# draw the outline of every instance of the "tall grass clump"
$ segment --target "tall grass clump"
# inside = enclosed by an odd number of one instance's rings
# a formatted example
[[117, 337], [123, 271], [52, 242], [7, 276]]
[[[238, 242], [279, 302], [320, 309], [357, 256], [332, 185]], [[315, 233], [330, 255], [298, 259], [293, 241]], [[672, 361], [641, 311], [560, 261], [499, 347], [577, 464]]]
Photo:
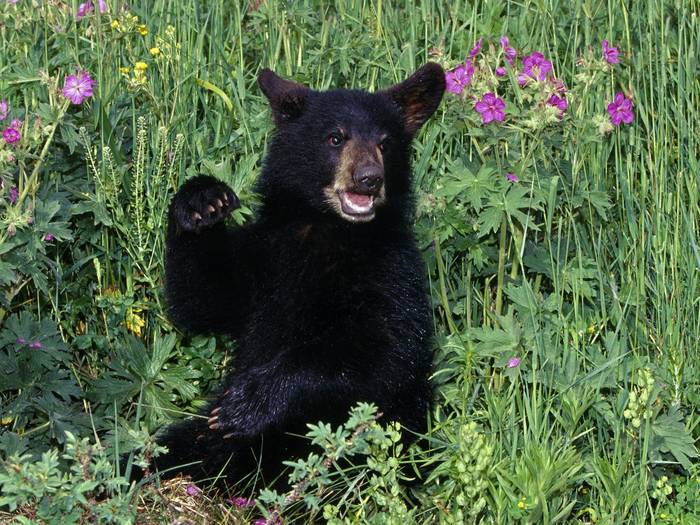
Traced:
[[[147, 522], [195, 521], [281, 523], [697, 523], [700, 519], [700, 474], [695, 443], [700, 433], [700, 368], [700, 213], [698, 124], [700, 115], [698, 2], [581, 0], [508, 2], [250, 1], [52, 2], [0, 2], [0, 519], [18, 523]], [[399, 81], [428, 59], [444, 66], [449, 90], [437, 115], [425, 127], [415, 144], [416, 231], [428, 266], [435, 330], [434, 400], [430, 432], [408, 451], [401, 448], [400, 429], [380, 419], [371, 405], [357, 406], [339, 429], [310, 420], [309, 438], [318, 448], [309, 458], [289, 458], [290, 489], [220, 495], [185, 480], [128, 485], [116, 466], [119, 454], [137, 447], [154, 454], [152, 435], [164, 423], [196, 412], [235, 354], [235, 342], [179, 333], [168, 321], [162, 296], [162, 255], [167, 206], [172, 193], [188, 177], [201, 172], [227, 181], [245, 204], [232, 219], [250, 221], [256, 200], [252, 190], [271, 128], [267, 107], [254, 79], [263, 66], [320, 90], [335, 86], [378, 89]]]

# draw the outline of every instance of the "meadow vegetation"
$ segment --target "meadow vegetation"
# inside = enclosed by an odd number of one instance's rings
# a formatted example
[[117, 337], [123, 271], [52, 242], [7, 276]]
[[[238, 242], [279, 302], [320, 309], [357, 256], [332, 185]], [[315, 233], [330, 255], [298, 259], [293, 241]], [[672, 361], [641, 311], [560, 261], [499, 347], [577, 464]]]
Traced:
[[[700, 165], [700, 28], [697, 1], [546, 0], [511, 2], [344, 0], [338, 2], [186, 0], [119, 1], [0, 0], [0, 521], [23, 523], [254, 523], [574, 523], [587, 524], [700, 523], [700, 470], [695, 443], [700, 435]], [[163, 243], [168, 200], [185, 179], [200, 172], [223, 179], [242, 197], [233, 222], [251, 221], [257, 202], [252, 190], [272, 128], [269, 110], [254, 78], [264, 66], [317, 89], [352, 87], [374, 90], [394, 84], [431, 59], [447, 69], [449, 93], [415, 143], [416, 231], [427, 262], [435, 325], [435, 400], [429, 435], [410, 451], [401, 449], [398, 427], [377, 419], [373, 406], [358, 406], [341, 429], [310, 421], [309, 438], [319, 444], [319, 454], [290, 463], [292, 490], [217, 494], [186, 481], [129, 485], [114, 461], [125, 451], [143, 447], [132, 468], [158, 453], [151, 435], [165, 423], [196, 412], [236, 353], [236, 342], [179, 333], [168, 320], [163, 299]]]

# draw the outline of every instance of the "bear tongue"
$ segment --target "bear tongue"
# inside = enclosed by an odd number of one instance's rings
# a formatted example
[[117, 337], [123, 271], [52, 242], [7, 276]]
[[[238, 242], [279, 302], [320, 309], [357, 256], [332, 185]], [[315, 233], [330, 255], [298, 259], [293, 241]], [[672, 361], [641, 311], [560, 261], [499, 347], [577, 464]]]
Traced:
[[369, 206], [371, 204], [373, 199], [370, 195], [366, 195], [349, 192], [345, 194], [350, 202], [356, 206], [364, 208]]

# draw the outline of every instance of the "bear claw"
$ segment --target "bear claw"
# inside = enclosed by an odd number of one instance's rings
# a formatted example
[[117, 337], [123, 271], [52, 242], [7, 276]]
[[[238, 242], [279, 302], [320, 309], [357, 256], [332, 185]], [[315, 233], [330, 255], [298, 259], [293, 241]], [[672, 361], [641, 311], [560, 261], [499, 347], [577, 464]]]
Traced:
[[224, 435], [223, 434], [223, 439], [229, 439], [231, 438], [236, 434], [232, 432], [233, 433], [228, 433]]
[[221, 411], [221, 407], [217, 407], [213, 409], [210, 414], [212, 415], [210, 416], [215, 416]]

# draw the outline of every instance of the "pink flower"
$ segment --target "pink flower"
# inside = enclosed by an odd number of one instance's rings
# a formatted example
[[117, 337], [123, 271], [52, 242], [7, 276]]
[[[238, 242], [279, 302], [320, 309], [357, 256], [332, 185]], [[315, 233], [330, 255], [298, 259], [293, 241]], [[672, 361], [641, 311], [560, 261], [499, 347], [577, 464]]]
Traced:
[[629, 124], [634, 120], [633, 106], [632, 101], [624, 96], [622, 92], [617, 92], [613, 101], [607, 106], [607, 110], [611, 118], [612, 125], [618, 126], [623, 123]]
[[107, 11], [107, 5], [105, 0], [98, 0], [98, 6], [100, 13], [103, 13]]
[[16, 344], [20, 344], [22, 345], [26, 344], [26, 340], [24, 338], [18, 337], [15, 342]]
[[196, 496], [202, 491], [197, 486], [193, 484], [189, 484], [186, 488], [186, 493], [190, 496]]
[[520, 358], [516, 357], [511, 357], [513, 358], [510, 358], [507, 364], [507, 368], [515, 368], [519, 366], [521, 362]]
[[500, 40], [500, 43], [504, 51], [505, 56], [507, 61], [512, 67], [514, 59], [517, 57], [517, 51], [513, 47], [509, 46], [509, 40], [507, 36], [502, 36]]
[[16, 130], [20, 130], [22, 126], [22, 121], [18, 119], [13, 119], [10, 124], [10, 127], [15, 129]]
[[615, 64], [619, 63], [619, 50], [614, 47], [610, 47], [608, 40], [603, 40], [602, 43], [603, 57], [607, 62], [611, 64]]
[[84, 17], [93, 10], [93, 6], [92, 1], [89, 1], [79, 4], [78, 9], [75, 17], [79, 19]]
[[17, 200], [19, 196], [19, 192], [17, 187], [16, 186], [12, 186], [9, 190], [8, 195], [8, 199], [11, 204], [14, 204]]
[[11, 5], [16, 5], [17, 1], [18, 0], [7, 0], [7, 3]]
[[547, 101], [547, 104], [556, 107], [560, 110], [558, 117], [562, 118], [565, 112], [568, 107], [568, 101], [562, 96], [560, 97], [553, 93]]
[[523, 58], [523, 69], [518, 78], [518, 82], [522, 87], [531, 79], [542, 81], [546, 79], [548, 74], [552, 71], [552, 63], [544, 58], [543, 54], [537, 51]]
[[479, 38], [472, 49], [470, 50], [469, 57], [471, 59], [475, 58], [479, 53], [481, 51], [483, 38]]
[[496, 76], [501, 77], [502, 77], [506, 75], [506, 69], [503, 67], [497, 67], [495, 70], [495, 72]]
[[470, 82], [474, 73], [474, 67], [470, 61], [447, 72], [445, 78], [447, 87], [445, 88], [450, 92], [459, 95]]
[[233, 497], [235, 498], [230, 498], [226, 501], [230, 504], [238, 508], [249, 508], [255, 506], [255, 500], [243, 497]]
[[506, 174], [506, 178], [509, 182], [513, 183], [517, 183], [519, 180], [519, 178], [514, 173], [510, 172]]
[[11, 126], [3, 131], [2, 135], [4, 140], [8, 145], [13, 146], [21, 140], [21, 134], [19, 130]]
[[91, 97], [93, 94], [93, 87], [96, 83], [90, 76], [88, 72], [83, 71], [75, 75], [71, 75], [66, 78], [62, 92], [63, 96], [71, 101], [75, 105], [81, 104], [85, 99]]
[[4, 120], [8, 115], [9, 113], [9, 106], [6, 100], [2, 99], [4, 100], [0, 100], [0, 121]]
[[32, 349], [41, 349], [42, 347], [42, 343], [38, 341], [34, 341], [27, 346]]
[[43, 239], [46, 242], [51, 242], [55, 240], [55, 237], [50, 233], [46, 233]]
[[488, 92], [483, 97], [481, 100], [477, 101], [474, 107], [477, 112], [481, 115], [483, 124], [487, 124], [493, 121], [503, 121], [505, 117], [505, 103], [501, 98], [497, 97], [494, 93]]

